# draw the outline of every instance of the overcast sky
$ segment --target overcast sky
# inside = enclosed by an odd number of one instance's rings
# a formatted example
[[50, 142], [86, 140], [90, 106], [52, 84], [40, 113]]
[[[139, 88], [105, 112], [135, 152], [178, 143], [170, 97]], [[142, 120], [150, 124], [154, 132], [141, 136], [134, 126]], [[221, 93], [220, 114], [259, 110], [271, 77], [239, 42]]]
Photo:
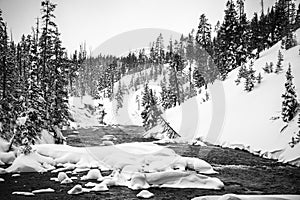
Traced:
[[[199, 20], [199, 16], [203, 13], [205, 13], [211, 24], [215, 25], [218, 20], [222, 21], [223, 19], [226, 0], [54, 0], [51, 2], [58, 3], [55, 13], [56, 19], [64, 46], [71, 52], [79, 47], [82, 42], [86, 41], [87, 48], [92, 50], [108, 39], [123, 32], [143, 28], [162, 28], [186, 34], [197, 27]], [[0, 8], [2, 9], [4, 20], [8, 23], [8, 27], [12, 30], [13, 36], [15, 41], [19, 41], [22, 34], [30, 34], [32, 25], [34, 26], [36, 17], [40, 16], [40, 0], [0, 0]], [[260, 0], [246, 0], [245, 7], [247, 14], [252, 17], [253, 12], [261, 12]], [[276, 0], [264, 0], [265, 8], [269, 5], [273, 4]]]

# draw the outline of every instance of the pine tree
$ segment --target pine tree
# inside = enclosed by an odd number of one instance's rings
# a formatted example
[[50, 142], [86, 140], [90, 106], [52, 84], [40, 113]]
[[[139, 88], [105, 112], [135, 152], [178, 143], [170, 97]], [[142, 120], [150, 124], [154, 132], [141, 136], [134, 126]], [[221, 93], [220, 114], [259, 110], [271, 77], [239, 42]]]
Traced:
[[299, 104], [297, 101], [297, 97], [295, 89], [295, 86], [294, 86], [292, 81], [293, 77], [291, 71], [291, 66], [290, 63], [287, 71], [286, 74], [285, 93], [283, 94], [282, 95], [283, 100], [282, 105], [282, 113], [281, 111], [282, 118], [284, 122], [288, 122], [292, 120], [294, 117], [298, 108]]
[[274, 66], [273, 62], [270, 62], [269, 69], [270, 73], [273, 73], [274, 69], [273, 71], [273, 66]]
[[237, 79], [235, 81], [237, 85], [239, 85], [241, 81], [241, 78], [246, 78], [247, 72], [246, 67], [245, 69], [245, 65], [242, 65], [239, 70], [237, 77]]
[[153, 90], [148, 88], [148, 84], [145, 84], [144, 89], [142, 101], [142, 105], [144, 108], [144, 109], [141, 114], [141, 116], [143, 120], [143, 126], [144, 126], [146, 130], [148, 130], [157, 125], [159, 118], [162, 113], [157, 106], [157, 98], [153, 92]]
[[121, 81], [119, 81], [118, 86], [117, 92], [115, 96], [116, 102], [117, 100], [116, 104], [117, 103], [116, 107], [116, 111], [117, 113], [119, 109], [123, 107], [123, 101], [124, 91], [122, 87]]
[[248, 92], [252, 91], [254, 87], [255, 79], [256, 81], [255, 74], [254, 76], [255, 70], [253, 68], [253, 62], [251, 61], [249, 68], [247, 71], [245, 77], [246, 75], [245, 80], [246, 78], [245, 85], [245, 90]]
[[251, 49], [254, 50], [256, 49], [257, 50], [257, 54], [258, 56], [260, 51], [261, 52], [264, 48], [263, 39], [262, 30], [263, 26], [261, 26], [261, 22], [259, 21], [258, 14], [256, 13], [254, 13], [254, 15], [250, 23], [251, 37], [250, 36]]
[[260, 84], [262, 79], [261, 73], [259, 73], [256, 79], [257, 79], [257, 83]]
[[237, 59], [237, 51], [238, 45], [237, 47], [238, 41], [238, 29], [237, 31], [238, 25], [237, 14], [235, 9], [235, 5], [232, 1], [228, 1], [226, 5], [226, 7], [224, 21], [221, 26], [217, 34], [217, 37], [214, 43], [215, 61], [220, 73], [220, 76], [221, 80], [225, 80], [229, 72], [237, 67], [238, 67], [236, 57]]
[[275, 73], [278, 73], [282, 71], [283, 69], [282, 62], [283, 60], [283, 56], [280, 50], [279, 49], [278, 56], [278, 60], [276, 66]]
[[300, 28], [300, 4], [298, 4], [298, 8], [296, 13], [294, 26], [294, 30], [298, 30], [296, 29]]
[[268, 63], [266, 61], [265, 67], [261, 68], [263, 69], [265, 73], [270, 73], [270, 67]]
[[289, 142], [289, 144], [292, 148], [297, 144], [300, 142], [300, 114], [299, 112], [298, 123], [299, 131], [295, 133], [295, 136], [293, 136], [291, 142]]
[[212, 56], [213, 54], [212, 42], [211, 37], [211, 26], [208, 22], [208, 20], [205, 15], [206, 14], [202, 14], [200, 17], [200, 21], [198, 26], [198, 30], [196, 36], [196, 40], [198, 44], [208, 52], [208, 54]]
[[181, 104], [182, 100], [182, 96], [181, 94], [183, 93], [182, 88], [181, 79], [182, 75], [182, 71], [184, 67], [184, 62], [182, 58], [179, 54], [175, 52], [171, 58], [170, 63], [170, 68], [169, 81], [169, 85], [174, 94], [176, 94], [176, 99], [179, 105]]
[[292, 47], [297, 45], [297, 44], [294, 33], [293, 33], [296, 15], [296, 13], [295, 4], [293, 0], [286, 0], [284, 6], [285, 10], [285, 17], [287, 21], [287, 25], [288, 26], [284, 27], [285, 31], [283, 36], [285, 36], [282, 40], [282, 47], [286, 49], [288, 49]]
[[238, 16], [237, 35], [238, 33], [237, 40], [237, 47], [236, 51], [237, 59], [236, 57], [237, 66], [239, 66], [242, 64], [246, 63], [246, 62], [248, 58], [253, 56], [251, 52], [251, 45], [250, 47], [251, 40], [250, 42], [251, 35], [250, 26], [247, 20], [246, 14], [244, 10], [244, 0], [237, 0]]

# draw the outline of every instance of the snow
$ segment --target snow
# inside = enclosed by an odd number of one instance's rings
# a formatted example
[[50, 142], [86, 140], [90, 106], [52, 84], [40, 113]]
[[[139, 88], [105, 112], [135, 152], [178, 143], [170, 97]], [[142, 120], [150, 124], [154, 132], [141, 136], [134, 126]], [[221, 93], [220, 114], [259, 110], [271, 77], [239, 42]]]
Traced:
[[[249, 92], [244, 91], [244, 80], [237, 86], [235, 82], [239, 69], [238, 68], [229, 73], [228, 77], [224, 82], [217, 81], [212, 85], [208, 84], [208, 91], [210, 95], [210, 100], [206, 102], [202, 101], [201, 94], [195, 97], [190, 99], [179, 106], [167, 110], [164, 114], [165, 119], [169, 122], [173, 129], [182, 136], [174, 142], [187, 142], [191, 144], [198, 138], [203, 138], [204, 141], [225, 147], [238, 148], [247, 150], [267, 158], [279, 159], [282, 162], [288, 162], [300, 166], [299, 144], [293, 148], [288, 145], [292, 137], [299, 129], [297, 124], [298, 114], [292, 121], [287, 124], [282, 121], [281, 116], [281, 105], [282, 100], [281, 95], [285, 92], [284, 83], [286, 82], [285, 73], [290, 62], [292, 68], [293, 82], [296, 88], [296, 92], [300, 97], [300, 70], [299, 66], [300, 60], [299, 51], [300, 43], [296, 46], [288, 50], [281, 49], [281, 41], [271, 48], [260, 53], [260, 58], [254, 61], [255, 76], [260, 72], [263, 77], [261, 84], [256, 84], [253, 91]], [[273, 73], [268, 74], [264, 73], [263, 68], [267, 62], [276, 65], [278, 53], [279, 49], [282, 53], [284, 58], [283, 63], [283, 71], [277, 74]], [[160, 129], [156, 127], [147, 132], [148, 136], [155, 135]], [[300, 36], [300, 28], [295, 32], [299, 41]], [[282, 128], [288, 125], [285, 129]]]
[[62, 172], [60, 172], [59, 171], [57, 180], [60, 182], [64, 181], [65, 179], [69, 179], [69, 178], [66, 173]]
[[0, 136], [0, 152], [6, 152], [8, 150], [9, 146], [9, 142], [8, 142], [2, 138]]
[[8, 167], [5, 171], [9, 173], [18, 172], [45, 172], [48, 170], [47, 167], [42, 163], [47, 163], [53, 165], [54, 165], [54, 162], [52, 158], [43, 156], [35, 152], [32, 153], [28, 155], [26, 155], [22, 154], [16, 158], [13, 162], [11, 166]]
[[138, 198], [150, 198], [154, 196], [155, 195], [147, 190], [143, 190], [136, 195]]
[[136, 172], [129, 178], [131, 178], [129, 186], [130, 189], [135, 190], [146, 189], [150, 188], [150, 186], [146, 180], [146, 175], [142, 173], [138, 172]]
[[100, 169], [91, 169], [88, 173], [88, 174], [82, 177], [81, 176], [81, 180], [95, 180], [103, 178], [100, 171], [98, 170]]
[[40, 134], [41, 134], [40, 138], [39, 138], [36, 140], [35, 141], [36, 144], [54, 144], [55, 142], [53, 135], [47, 131], [48, 130], [43, 129]]
[[103, 183], [96, 184], [90, 191], [100, 192], [101, 191], [108, 191], [109, 190], [106, 184], [102, 182]]
[[66, 193], [70, 194], [79, 194], [84, 192], [84, 191], [81, 185], [78, 184], [76, 185]]
[[257, 199], [262, 200], [298, 200], [300, 197], [300, 195], [242, 195], [230, 194], [226, 194], [222, 196], [206, 196], [193, 198], [192, 200], [259, 200]]
[[16, 157], [14, 152], [10, 151], [12, 152], [0, 152], [0, 163], [2, 163], [2, 165], [5, 164], [10, 164], [14, 161]]
[[19, 195], [30, 196], [34, 196], [35, 194], [31, 192], [24, 192], [20, 191], [16, 191], [11, 193], [14, 195]]
[[19, 177], [21, 175], [19, 174], [12, 174], [11, 177]]
[[[108, 186], [126, 186], [134, 190], [141, 189], [146, 189], [153, 186], [183, 188], [192, 188], [221, 189], [224, 185], [219, 179], [210, 177], [202, 174], [212, 174], [216, 173], [208, 163], [200, 159], [179, 156], [173, 150], [151, 143], [126, 143], [112, 146], [84, 147], [72, 147], [67, 145], [47, 144], [41, 144], [33, 146], [34, 151], [28, 155], [20, 154], [14, 161], [11, 166], [4, 171], [9, 173], [24, 172], [45, 172], [53, 169], [53, 167], [61, 166], [65, 169], [74, 169], [73, 172], [88, 170], [87, 174], [82, 176], [80, 179], [85, 181], [90, 180], [96, 180], [101, 183], [90, 190], [81, 186], [76, 186], [67, 193], [74, 194], [79, 192], [100, 191], [105, 191]], [[59, 171], [57, 178], [50, 179], [64, 184], [72, 182], [72, 181], [65, 172]], [[109, 170], [113, 170], [111, 175], [102, 177], [101, 171]]]
[[33, 194], [46, 193], [50, 193], [55, 192], [55, 190], [51, 188], [45, 188], [47, 189], [43, 189], [33, 190], [32, 192]]

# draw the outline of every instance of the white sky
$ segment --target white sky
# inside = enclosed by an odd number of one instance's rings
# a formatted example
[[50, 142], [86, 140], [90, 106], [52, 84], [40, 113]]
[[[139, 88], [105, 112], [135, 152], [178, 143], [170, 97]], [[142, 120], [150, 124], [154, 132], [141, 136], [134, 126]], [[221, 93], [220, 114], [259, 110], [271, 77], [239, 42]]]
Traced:
[[[58, 4], [55, 13], [56, 19], [64, 46], [71, 52], [79, 48], [79, 44], [86, 42], [88, 50], [92, 50], [111, 37], [126, 31], [142, 28], [162, 28], [186, 34], [193, 29], [197, 29], [200, 14], [205, 13], [210, 23], [214, 26], [218, 20], [222, 21], [223, 19], [226, 0], [53, 0], [53, 2]], [[8, 27], [12, 30], [13, 36], [15, 41], [19, 41], [23, 33], [28, 35], [31, 31], [31, 27], [35, 25], [35, 18], [40, 15], [40, 0], [0, 0], [0, 8], [2, 9], [4, 20], [8, 23]], [[251, 17], [254, 11], [261, 12], [260, 0], [246, 0], [246, 11]], [[273, 4], [276, 0], [264, 0], [266, 7]]]

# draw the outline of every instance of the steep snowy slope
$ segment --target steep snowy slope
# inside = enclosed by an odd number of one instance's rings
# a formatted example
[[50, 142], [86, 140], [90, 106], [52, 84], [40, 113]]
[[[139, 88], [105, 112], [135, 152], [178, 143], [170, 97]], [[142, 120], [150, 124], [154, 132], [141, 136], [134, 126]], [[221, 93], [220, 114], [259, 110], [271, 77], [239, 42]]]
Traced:
[[[299, 166], [300, 149], [298, 144], [293, 149], [288, 145], [293, 135], [298, 129], [297, 125], [298, 115], [283, 129], [286, 124], [281, 120], [281, 106], [282, 100], [281, 95], [284, 93], [285, 73], [290, 62], [292, 67], [293, 81], [299, 99], [300, 91], [300, 58], [299, 51], [300, 45], [298, 45], [288, 50], [281, 49], [281, 41], [271, 48], [261, 53], [259, 58], [254, 63], [255, 75], [261, 72], [263, 79], [261, 84], [256, 84], [254, 90], [250, 92], [244, 91], [244, 82], [237, 86], [235, 82], [239, 68], [230, 73], [227, 79], [223, 82], [218, 82], [210, 87], [211, 100], [207, 103], [199, 104], [199, 97], [196, 97], [184, 103], [182, 106], [171, 109], [166, 112], [167, 119], [185, 140], [189, 140], [199, 137], [203, 137], [213, 143], [228, 146], [244, 148], [250, 151], [259, 153], [265, 156], [279, 158], [283, 161], [288, 161], [297, 160]], [[273, 62], [275, 66], [279, 49], [284, 55], [283, 67], [284, 71], [278, 74], [273, 73], [269, 74], [264, 73], [262, 68], [267, 63]], [[300, 30], [296, 32], [299, 44]], [[219, 98], [224, 99], [222, 102]], [[215, 86], [219, 84], [219, 87]]]

